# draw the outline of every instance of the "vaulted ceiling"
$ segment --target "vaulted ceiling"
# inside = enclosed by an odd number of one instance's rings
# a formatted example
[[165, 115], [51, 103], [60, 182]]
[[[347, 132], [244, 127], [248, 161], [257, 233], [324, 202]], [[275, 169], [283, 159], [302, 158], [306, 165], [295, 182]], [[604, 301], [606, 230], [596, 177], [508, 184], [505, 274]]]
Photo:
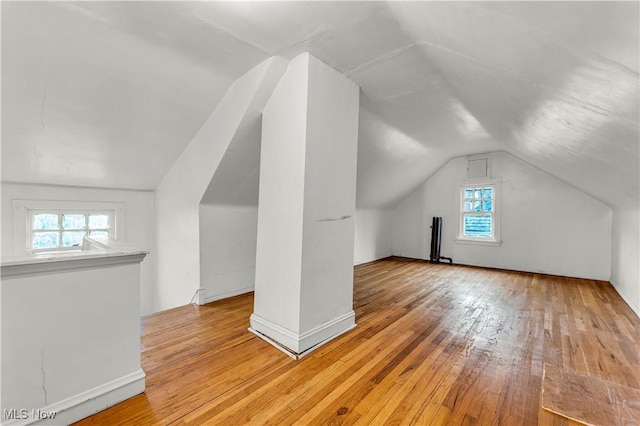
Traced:
[[140, 189], [154, 189], [213, 110], [233, 81], [271, 55], [289, 58], [307, 50], [360, 85], [361, 95], [357, 198], [359, 207], [392, 207], [452, 157], [503, 149], [615, 207], [639, 204], [639, 2], [107, 2], [2, 2], [2, 180], [7, 181]]

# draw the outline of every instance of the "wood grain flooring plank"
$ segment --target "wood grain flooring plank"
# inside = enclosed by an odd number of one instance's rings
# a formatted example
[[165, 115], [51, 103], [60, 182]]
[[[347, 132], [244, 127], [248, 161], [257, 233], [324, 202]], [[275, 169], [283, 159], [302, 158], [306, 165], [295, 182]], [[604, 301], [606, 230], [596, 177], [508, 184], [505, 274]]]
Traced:
[[247, 294], [201, 306], [189, 305], [154, 314], [142, 319], [141, 363], [148, 379], [146, 392], [77, 423], [81, 425], [314, 425], [576, 425], [574, 421], [541, 408], [542, 371], [545, 363], [637, 389], [640, 384], [640, 320], [607, 282], [443, 264], [393, 257], [354, 267], [354, 305], [357, 327], [296, 362], [246, 330], [253, 307], [253, 294]]

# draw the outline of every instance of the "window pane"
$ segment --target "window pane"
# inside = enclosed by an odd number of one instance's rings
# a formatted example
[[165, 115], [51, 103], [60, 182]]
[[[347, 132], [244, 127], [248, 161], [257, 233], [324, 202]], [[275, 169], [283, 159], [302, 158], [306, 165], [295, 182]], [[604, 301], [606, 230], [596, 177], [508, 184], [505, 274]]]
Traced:
[[35, 214], [33, 221], [33, 230], [43, 230], [58, 229], [58, 215], [54, 214]]
[[466, 188], [465, 191], [465, 198], [473, 198], [473, 189], [471, 188]]
[[93, 237], [104, 237], [108, 238], [109, 236], [109, 232], [100, 230], [101, 231], [92, 230], [94, 231], [90, 231], [90, 236]]
[[484, 198], [493, 198], [493, 188], [489, 187], [490, 188], [484, 188]]
[[465, 215], [464, 220], [464, 236], [481, 237], [490, 237], [492, 233], [492, 217], [488, 215]]
[[65, 247], [78, 246], [82, 245], [83, 237], [87, 234], [83, 231], [76, 231], [72, 232], [62, 232], [62, 246]]
[[465, 200], [464, 209], [464, 211], [472, 211], [472, 202], [469, 200]]
[[33, 232], [33, 249], [54, 248], [59, 246], [59, 233], [55, 232]]
[[89, 228], [93, 229], [100, 228], [109, 228], [109, 216], [107, 215], [101, 214], [99, 215], [90, 215], [89, 218]]
[[63, 215], [63, 229], [85, 229], [85, 215], [76, 215], [70, 214], [72, 215]]
[[474, 198], [481, 199], [482, 197], [482, 190], [481, 188], [477, 188], [476, 190], [475, 188]]
[[483, 203], [483, 210], [488, 212], [492, 211], [493, 204], [492, 201], [488, 200], [484, 200]]
[[472, 210], [475, 211], [481, 211], [481, 202], [479, 201], [473, 201]]

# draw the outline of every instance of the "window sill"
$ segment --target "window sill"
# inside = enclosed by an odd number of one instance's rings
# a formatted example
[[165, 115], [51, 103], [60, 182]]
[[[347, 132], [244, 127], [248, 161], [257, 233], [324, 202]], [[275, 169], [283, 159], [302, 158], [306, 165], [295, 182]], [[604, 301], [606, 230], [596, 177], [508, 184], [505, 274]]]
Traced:
[[484, 240], [466, 239], [456, 238], [454, 241], [459, 244], [477, 245], [490, 246], [501, 246], [502, 242], [501, 240]]

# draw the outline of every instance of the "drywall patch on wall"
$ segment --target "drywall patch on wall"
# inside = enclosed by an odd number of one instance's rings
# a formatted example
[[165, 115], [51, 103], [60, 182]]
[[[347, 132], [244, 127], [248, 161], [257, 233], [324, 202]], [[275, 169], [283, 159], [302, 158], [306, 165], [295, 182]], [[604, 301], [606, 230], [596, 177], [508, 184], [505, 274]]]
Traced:
[[466, 179], [467, 157], [460, 157], [452, 160], [429, 179], [393, 210], [393, 253], [402, 256], [428, 260], [431, 217], [437, 216], [443, 217], [442, 256], [452, 257], [456, 263], [604, 280], [609, 280], [611, 269], [611, 228], [612, 212], [608, 206], [577, 189], [504, 152], [491, 153], [492, 177], [502, 178], [501, 193], [501, 246], [488, 246], [457, 243], [459, 212], [459, 185]]

